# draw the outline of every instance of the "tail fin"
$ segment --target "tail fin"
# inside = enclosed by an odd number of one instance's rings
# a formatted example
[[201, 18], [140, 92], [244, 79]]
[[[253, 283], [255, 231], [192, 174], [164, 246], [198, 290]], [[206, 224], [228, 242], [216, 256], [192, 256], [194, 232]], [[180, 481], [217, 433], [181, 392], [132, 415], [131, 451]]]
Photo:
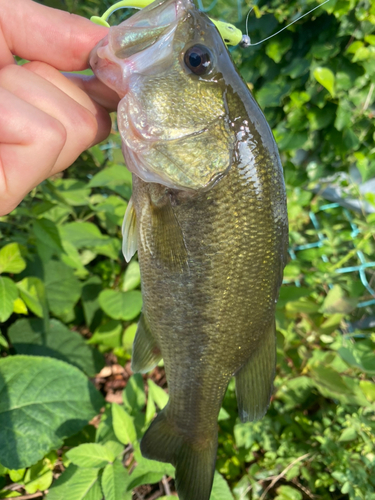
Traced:
[[141, 441], [141, 451], [144, 457], [163, 462], [168, 462], [174, 465], [176, 469], [176, 486], [178, 495], [180, 500], [209, 500], [211, 492], [215, 468], [217, 448], [217, 429], [212, 439], [203, 446], [199, 446], [189, 442], [188, 438], [177, 434], [167, 419], [165, 408], [155, 419]]

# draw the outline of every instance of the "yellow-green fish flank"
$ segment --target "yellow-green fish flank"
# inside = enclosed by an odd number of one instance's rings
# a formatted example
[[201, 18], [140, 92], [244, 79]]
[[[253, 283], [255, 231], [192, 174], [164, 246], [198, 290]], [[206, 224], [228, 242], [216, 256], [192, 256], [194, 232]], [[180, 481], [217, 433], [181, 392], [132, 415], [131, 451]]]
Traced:
[[158, 0], [111, 31], [92, 53], [91, 66], [102, 81], [117, 91], [122, 99], [118, 109], [118, 119], [127, 166], [133, 173], [133, 195], [124, 220], [124, 252], [128, 261], [137, 249], [142, 279], [143, 310], [134, 344], [132, 366], [134, 371], [145, 372], [153, 368], [163, 357], [170, 395], [169, 403], [153, 422], [141, 442], [142, 453], [148, 458], [172, 463], [176, 468], [176, 485], [180, 500], [208, 500], [211, 491], [217, 446], [217, 418], [229, 380], [234, 376], [240, 417], [244, 422], [261, 418], [267, 410], [271, 394], [275, 367], [275, 309], [287, 253], [288, 228], [285, 189], [281, 164], [272, 134], [262, 113], [236, 69], [219, 33], [211, 21], [197, 9], [191, 0]]

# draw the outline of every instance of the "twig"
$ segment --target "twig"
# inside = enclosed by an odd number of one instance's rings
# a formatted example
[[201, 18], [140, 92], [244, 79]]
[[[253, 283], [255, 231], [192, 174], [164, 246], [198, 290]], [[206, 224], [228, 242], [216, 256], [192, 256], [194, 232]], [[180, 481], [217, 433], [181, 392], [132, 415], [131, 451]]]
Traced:
[[165, 475], [162, 479], [162, 483], [165, 491], [165, 493], [167, 496], [171, 495], [171, 491], [168, 480], [166, 476]]
[[17, 497], [16, 496], [17, 500], [29, 500], [31, 499], [43, 497], [43, 493], [42, 492], [38, 492], [34, 494], [25, 495]]
[[290, 463], [279, 475], [275, 476], [271, 482], [265, 490], [260, 498], [260, 500], [264, 500], [264, 499], [268, 492], [279, 480], [283, 478], [290, 469], [297, 463], [303, 460], [309, 456], [310, 454], [308, 453], [304, 455], [300, 457], [299, 457]]
[[366, 99], [362, 109], [362, 113], [367, 110], [367, 109], [369, 106], [375, 86], [374, 83], [371, 83], [369, 91]]
[[307, 496], [313, 500], [317, 497], [314, 495], [305, 487], [296, 479], [298, 478], [294, 478], [292, 481], [297, 487], [301, 489]]
[[160, 497], [162, 496], [162, 492], [160, 490], [156, 492], [150, 497], [149, 498], [148, 500], [155, 500]]

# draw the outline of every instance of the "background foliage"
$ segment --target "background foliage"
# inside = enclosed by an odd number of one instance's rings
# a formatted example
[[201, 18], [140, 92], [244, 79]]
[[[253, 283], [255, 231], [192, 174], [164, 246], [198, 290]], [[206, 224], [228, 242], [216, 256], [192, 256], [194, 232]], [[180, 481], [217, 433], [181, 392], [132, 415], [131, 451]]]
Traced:
[[[319, 214], [323, 239], [320, 247], [303, 249], [287, 267], [277, 311], [278, 368], [272, 405], [263, 421], [245, 425], [238, 421], [234, 389], [230, 383], [219, 419], [219, 451], [212, 500], [235, 500], [375, 499], [375, 409], [374, 310], [369, 306], [358, 309], [357, 305], [371, 298], [355, 273], [338, 274], [334, 271], [344, 265], [356, 265], [355, 245], [369, 262], [374, 254], [375, 189], [364, 189], [375, 176], [375, 5], [368, 0], [333, 0], [266, 43], [246, 50], [234, 50], [232, 56], [266, 114], [281, 151], [287, 183], [291, 247], [319, 240], [309, 213]], [[47, 181], [33, 191], [11, 215], [0, 218], [0, 498], [45, 496], [49, 500], [119, 500], [173, 496], [173, 467], [142, 459], [138, 442], [158, 409], [164, 406], [168, 398], [162, 366], [147, 377], [129, 374], [128, 363], [141, 305], [139, 266], [135, 259], [127, 267], [121, 255], [121, 223], [131, 192], [131, 177], [123, 165], [118, 135], [114, 131], [106, 143], [86, 151], [67, 172]], [[258, 2], [248, 24], [253, 42], [263, 39], [317, 4], [311, 0]], [[340, 208], [318, 212], [326, 202], [319, 194], [327, 185], [342, 196], [367, 202], [367, 212], [351, 213], [359, 231], [354, 235]], [[45, 0], [45, 4], [87, 16], [102, 13], [111, 2], [96, 0]], [[219, 0], [212, 5], [211, 14], [229, 21], [243, 20], [250, 6], [242, 2]], [[367, 278], [374, 278], [369, 268]]]

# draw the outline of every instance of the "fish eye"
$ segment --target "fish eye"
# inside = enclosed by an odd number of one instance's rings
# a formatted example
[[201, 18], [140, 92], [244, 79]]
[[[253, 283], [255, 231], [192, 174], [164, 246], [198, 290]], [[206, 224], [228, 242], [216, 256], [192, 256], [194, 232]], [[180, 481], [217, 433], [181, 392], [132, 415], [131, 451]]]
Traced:
[[194, 45], [187, 50], [184, 57], [184, 61], [187, 67], [196, 75], [202, 76], [210, 72], [212, 63], [212, 57], [211, 53], [208, 48], [202, 45]]

